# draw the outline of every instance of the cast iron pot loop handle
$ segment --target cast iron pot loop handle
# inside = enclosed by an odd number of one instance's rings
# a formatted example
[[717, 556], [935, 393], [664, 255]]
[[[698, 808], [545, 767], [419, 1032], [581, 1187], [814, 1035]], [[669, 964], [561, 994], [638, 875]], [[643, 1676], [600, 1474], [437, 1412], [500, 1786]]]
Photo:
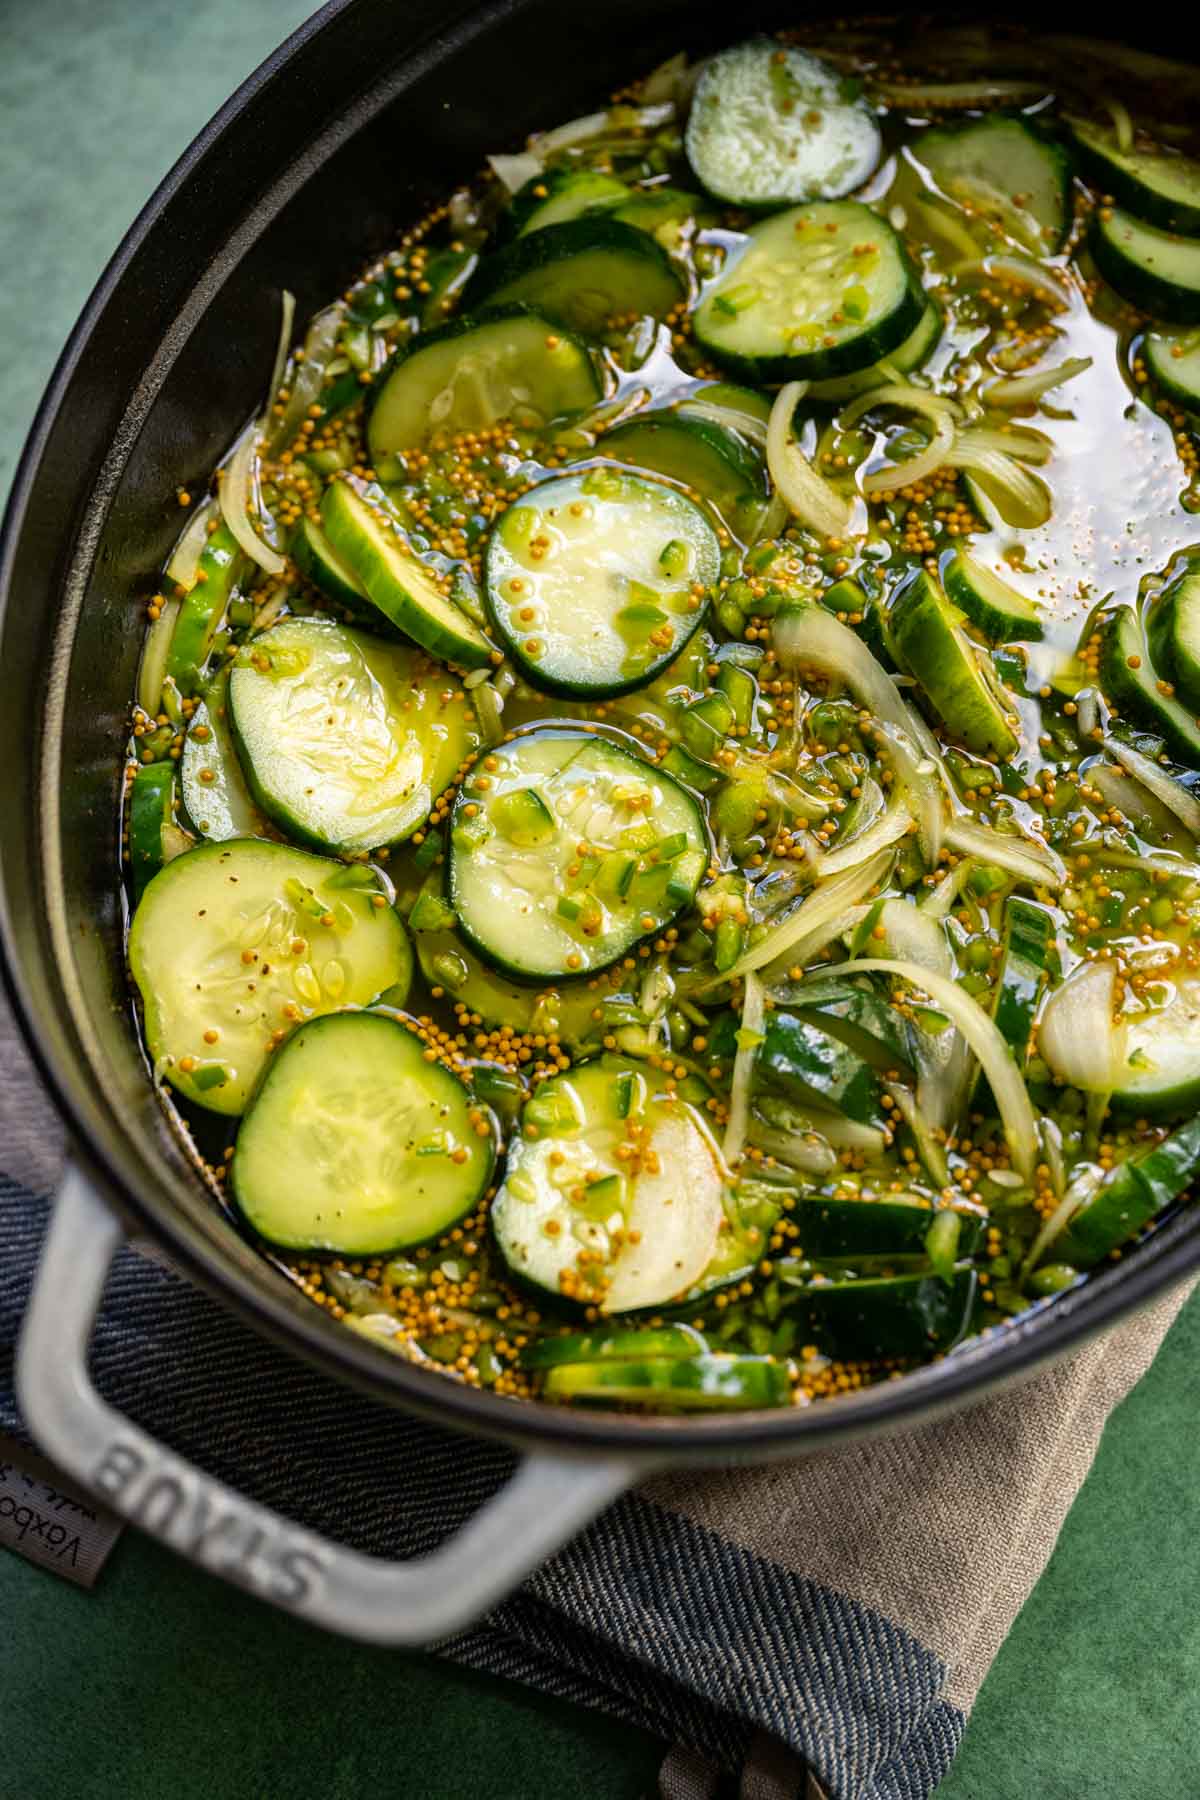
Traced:
[[123, 1228], [81, 1171], [72, 1166], [59, 1190], [17, 1351], [16, 1387], [24, 1419], [38, 1443], [59, 1466], [122, 1515], [188, 1558], [313, 1623], [365, 1641], [398, 1645], [424, 1644], [460, 1630], [491, 1606], [645, 1471], [619, 1460], [537, 1451], [525, 1457], [508, 1483], [446, 1544], [430, 1554], [400, 1564], [365, 1556], [294, 1526], [164, 1448], [100, 1397], [87, 1372], [88, 1345], [111, 1262], [124, 1239]]

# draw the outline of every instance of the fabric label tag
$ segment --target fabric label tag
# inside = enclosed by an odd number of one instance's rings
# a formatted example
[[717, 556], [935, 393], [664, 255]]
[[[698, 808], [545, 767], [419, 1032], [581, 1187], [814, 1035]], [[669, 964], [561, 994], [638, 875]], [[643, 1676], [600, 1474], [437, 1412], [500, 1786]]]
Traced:
[[7, 1548], [83, 1587], [92, 1588], [124, 1526], [122, 1521], [61, 1475], [42, 1456], [0, 1432], [0, 1548]]

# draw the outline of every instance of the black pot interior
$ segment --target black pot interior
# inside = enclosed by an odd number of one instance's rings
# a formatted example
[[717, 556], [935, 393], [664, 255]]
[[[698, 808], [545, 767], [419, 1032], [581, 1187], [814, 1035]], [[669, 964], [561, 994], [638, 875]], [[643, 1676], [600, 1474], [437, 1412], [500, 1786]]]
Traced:
[[515, 148], [528, 130], [602, 104], [611, 87], [682, 46], [692, 51], [779, 18], [779, 8], [729, 9], [674, 0], [610, 0], [599, 8], [511, 0], [484, 10], [426, 0], [360, 0], [328, 8], [254, 77], [156, 195], [102, 283], [59, 369], [11, 503], [2, 641], [5, 695], [0, 724], [6, 778], [0, 798], [0, 838], [13, 980], [41, 1062], [80, 1142], [125, 1208], [169, 1243], [189, 1269], [288, 1341], [395, 1399], [493, 1430], [682, 1449], [812, 1440], [923, 1406], [1059, 1347], [1200, 1258], [1200, 1216], [1183, 1218], [1079, 1294], [943, 1365], [833, 1408], [731, 1421], [602, 1420], [506, 1403], [420, 1374], [332, 1325], [222, 1221], [155, 1100], [134, 1031], [124, 971], [115, 818], [127, 717], [149, 596], [180, 523], [176, 489], [206, 482], [211, 467], [261, 399], [277, 338], [280, 288], [292, 289], [301, 322], [437, 195], [478, 167], [487, 151]]

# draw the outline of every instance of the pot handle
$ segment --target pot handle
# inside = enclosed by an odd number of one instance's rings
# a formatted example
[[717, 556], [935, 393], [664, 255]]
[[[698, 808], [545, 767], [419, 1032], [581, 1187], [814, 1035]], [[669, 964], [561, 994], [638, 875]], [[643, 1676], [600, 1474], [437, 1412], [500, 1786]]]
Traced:
[[189, 1559], [314, 1624], [363, 1641], [394, 1645], [422, 1645], [460, 1630], [487, 1610], [644, 1472], [628, 1461], [537, 1450], [525, 1457], [510, 1480], [451, 1540], [434, 1552], [399, 1564], [364, 1555], [310, 1533], [252, 1502], [163, 1447], [101, 1398], [87, 1373], [87, 1347], [111, 1262], [124, 1239], [122, 1226], [79, 1168], [71, 1165], [60, 1187], [17, 1348], [16, 1388], [25, 1422], [45, 1453], [110, 1507]]

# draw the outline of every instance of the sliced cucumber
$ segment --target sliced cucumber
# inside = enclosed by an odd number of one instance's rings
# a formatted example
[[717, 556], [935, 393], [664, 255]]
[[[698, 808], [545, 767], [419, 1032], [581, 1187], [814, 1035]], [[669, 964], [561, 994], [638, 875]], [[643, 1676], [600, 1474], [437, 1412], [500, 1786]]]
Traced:
[[1101, 686], [1110, 703], [1156, 731], [1192, 766], [1200, 762], [1200, 726], [1193, 710], [1184, 705], [1161, 685], [1152, 665], [1142, 624], [1131, 607], [1122, 606], [1109, 616], [1104, 626], [1099, 667]]
[[486, 602], [496, 633], [532, 685], [548, 693], [597, 697], [621, 695], [643, 685], [674, 660], [701, 621], [710, 592], [720, 573], [721, 549], [715, 530], [695, 504], [670, 487], [608, 466], [563, 476], [537, 486], [506, 511], [490, 538], [486, 561]]
[[422, 288], [428, 285], [429, 293], [422, 293], [421, 309], [421, 328], [426, 332], [445, 323], [457, 304], [459, 294], [479, 260], [478, 251], [461, 245], [455, 247], [447, 246], [429, 257], [423, 269]]
[[494, 1139], [476, 1130], [481, 1113], [463, 1082], [442, 1063], [425, 1059], [426, 1042], [397, 1017], [356, 1011], [314, 1020], [296, 1030], [271, 1062], [240, 1129], [231, 1174], [232, 1193], [251, 1228], [270, 1243], [293, 1251], [362, 1256], [386, 1254], [436, 1238], [470, 1212], [483, 1195], [494, 1165]]
[[[629, 1009], [635, 1004], [631, 996], [622, 996], [610, 987], [584, 981], [537, 989], [511, 981], [482, 961], [461, 938], [454, 927], [422, 928], [410, 915], [410, 926], [421, 971], [429, 986], [443, 989], [453, 1003], [489, 1026], [507, 1026], [515, 1032], [543, 1035], [579, 1050], [599, 1050], [603, 1036], [612, 1030], [623, 999]], [[440, 895], [440, 877], [421, 891]]]
[[394, 646], [328, 620], [315, 618], [286, 620], [250, 641], [237, 655], [229, 679], [229, 711], [241, 765], [257, 804], [293, 837], [319, 848], [349, 855], [405, 840], [426, 821], [434, 802], [479, 745], [471, 708], [422, 653], [406, 646]]
[[717, 1150], [699, 1113], [675, 1093], [673, 1081], [650, 1066], [605, 1056], [542, 1083], [525, 1108], [519, 1134], [511, 1143], [503, 1181], [491, 1211], [497, 1245], [513, 1275], [551, 1293], [612, 1315], [661, 1305], [686, 1292], [701, 1276], [716, 1250], [723, 1219], [723, 1177]]
[[1168, 334], [1149, 330], [1142, 341], [1141, 352], [1149, 372], [1160, 389], [1178, 405], [1191, 412], [1200, 411], [1200, 332]]
[[597, 445], [598, 453], [677, 480], [711, 503], [727, 526], [741, 539], [748, 542], [761, 519], [768, 492], [763, 456], [729, 425], [682, 407], [643, 414], [603, 436]]
[[380, 493], [358, 491], [345, 480], [334, 480], [326, 490], [322, 505], [322, 522], [334, 549], [352, 569], [378, 611], [434, 656], [468, 667], [483, 667], [490, 662], [494, 649], [485, 636], [443, 590], [432, 570], [419, 560], [395, 515]]
[[[755, 1065], [756, 1077], [800, 1107], [832, 1108], [858, 1123], [882, 1129], [886, 1120], [878, 1071], [840, 1039], [796, 1013], [777, 1008], [768, 1013]], [[736, 1048], [737, 1015], [728, 1013], [718, 1020], [709, 1034], [708, 1054], [716, 1061], [732, 1061]]]
[[1159, 597], [1150, 616], [1148, 638], [1155, 666], [1171, 679], [1193, 713], [1200, 707], [1200, 569], [1192, 568], [1171, 582]]
[[714, 1352], [688, 1358], [656, 1358], [649, 1354], [641, 1361], [623, 1359], [559, 1365], [548, 1371], [541, 1391], [544, 1399], [652, 1408], [655, 1412], [741, 1410], [781, 1407], [790, 1403], [791, 1388], [786, 1365], [767, 1357]]
[[690, 234], [698, 228], [715, 224], [720, 215], [697, 194], [668, 185], [634, 190], [626, 202], [615, 209], [614, 218], [650, 234], [669, 253], [678, 254]]
[[918, 322], [908, 337], [882, 360], [854, 373], [811, 384], [808, 397], [819, 401], [840, 402], [913, 372], [926, 362], [939, 341], [943, 330], [943, 317], [937, 305], [931, 300], [927, 300]]
[[199, 559], [194, 581], [182, 600], [173, 631], [167, 658], [166, 675], [174, 680], [183, 694], [191, 696], [202, 690], [205, 666], [231, 597], [247, 565], [247, 560], [225, 523], [220, 522], [209, 535]]
[[290, 544], [290, 553], [299, 571], [328, 598], [353, 613], [359, 614], [370, 605], [366, 592], [353, 570], [336, 552], [323, 530], [306, 515], [297, 525]]
[[904, 249], [891, 227], [866, 207], [850, 201], [797, 207], [774, 216], [754, 228], [729, 257], [720, 275], [707, 287], [693, 318], [696, 338], [717, 360], [756, 381], [829, 378], [866, 368], [902, 344], [919, 325], [925, 306], [924, 297]]
[[610, 211], [630, 199], [630, 191], [625, 183], [597, 170], [567, 165], [535, 175], [514, 195], [505, 224], [505, 236], [515, 238], [598, 211]]
[[1102, 276], [1126, 300], [1157, 319], [1183, 326], [1200, 324], [1200, 241], [1179, 237], [1142, 222], [1129, 213], [1116, 209], [1101, 209], [1095, 214], [1089, 239], [1092, 256]]
[[928, 1359], [932, 1353], [948, 1351], [968, 1332], [978, 1286], [978, 1276], [971, 1266], [959, 1266], [950, 1283], [931, 1273], [921, 1272], [845, 1280], [815, 1279], [805, 1267], [793, 1272], [779, 1264], [778, 1275], [788, 1311], [801, 1322], [801, 1333], [829, 1354], [854, 1358]]
[[164, 829], [174, 825], [175, 764], [166, 762], [143, 765], [137, 769], [126, 803], [128, 834], [128, 863], [135, 904], [146, 886], [167, 860], [164, 854]]
[[591, 215], [536, 231], [493, 253], [480, 264], [465, 292], [465, 303], [476, 310], [523, 302], [545, 310], [550, 316], [587, 335], [602, 331], [611, 319], [631, 313], [661, 319], [684, 299], [683, 283], [663, 248], [646, 233], [606, 215]]
[[1070, 163], [1062, 148], [1025, 120], [992, 115], [961, 126], [938, 127], [925, 131], [911, 146], [910, 153], [943, 195], [998, 227], [1004, 234], [1040, 256], [1060, 251], [1067, 237], [1073, 214]]
[[944, 565], [942, 575], [947, 596], [986, 637], [997, 643], [1040, 640], [1045, 633], [1041, 610], [1011, 585], [964, 549], [958, 547]]
[[238, 840], [200, 846], [172, 860], [148, 886], [134, 917], [129, 940], [129, 963], [144, 1004], [146, 1041], [156, 1070], [188, 1098], [209, 1110], [240, 1114], [274, 1046], [297, 1022], [347, 1006], [367, 1006], [386, 991], [406, 992], [413, 961], [405, 928], [367, 869], [347, 867], [276, 843]]
[[[473, 773], [462, 785], [451, 817], [449, 893], [465, 937], [489, 962], [529, 982], [546, 982], [607, 967], [644, 936], [657, 932], [693, 899], [708, 862], [708, 842], [698, 802], [670, 777], [604, 738], [568, 729], [542, 728], [493, 748], [488, 774]], [[495, 823], [494, 808], [515, 791], [532, 786], [556, 819], [554, 841], [533, 847], [520, 846]], [[624, 872], [632, 855], [633, 875], [620, 883], [610, 879], [617, 864]]]
[[1166, 231], [1200, 237], [1200, 164], [1184, 155], [1167, 152], [1119, 148], [1114, 131], [1074, 119], [1069, 123], [1073, 141], [1089, 179], [1107, 196], [1139, 218]]
[[722, 381], [715, 381], [696, 388], [679, 404], [677, 411], [681, 416], [712, 421], [734, 432], [761, 452], [764, 448], [771, 409], [770, 397], [756, 389]]
[[774, 207], [806, 200], [837, 200], [862, 185], [875, 168], [882, 147], [879, 126], [867, 102], [848, 97], [844, 77], [806, 52], [762, 36], [723, 51], [706, 62], [695, 92], [685, 138], [686, 155], [701, 185], [718, 199], [736, 206]]
[[228, 672], [224, 670], [192, 713], [179, 764], [181, 796], [187, 819], [200, 835], [212, 842], [269, 835], [271, 830], [248, 790], [238, 757], [228, 714]]
[[1123, 1111], [1153, 1117], [1191, 1112], [1200, 1097], [1200, 984], [1184, 978], [1175, 982], [1172, 998], [1164, 1005], [1127, 1013], [1126, 1064], [1118, 1087], [1111, 1097], [1113, 1106]]
[[705, 1337], [694, 1328], [682, 1322], [672, 1322], [659, 1327], [637, 1327], [633, 1329], [579, 1332], [562, 1332], [533, 1338], [519, 1355], [520, 1366], [526, 1369], [547, 1369], [563, 1363], [586, 1363], [639, 1360], [650, 1357], [656, 1360], [690, 1358], [709, 1349]]
[[600, 375], [588, 349], [574, 335], [527, 306], [511, 306], [485, 319], [460, 318], [401, 347], [376, 383], [367, 425], [369, 449], [376, 463], [395, 453], [490, 427], [503, 419], [534, 430], [593, 406], [604, 392]]
[[843, 1043], [874, 1068], [891, 1074], [916, 1068], [912, 1031], [908, 1021], [868, 986], [831, 977], [806, 981], [778, 995], [782, 1002], [801, 1019], [820, 1028]]
[[[939, 1214], [928, 1202], [909, 1196], [885, 1200], [834, 1199], [823, 1196], [807, 1196], [800, 1199], [790, 1214], [798, 1233], [797, 1254], [803, 1258], [854, 1263], [858, 1258], [921, 1254], [931, 1225]], [[982, 1232], [983, 1219], [980, 1215], [960, 1214], [959, 1251], [965, 1256], [975, 1247]]]
[[921, 690], [951, 736], [976, 753], [1007, 761], [1019, 750], [1015, 715], [985, 650], [973, 643], [959, 623], [938, 581], [924, 569], [894, 595], [888, 612], [888, 633], [897, 660], [921, 683]]
[[1159, 1143], [1137, 1153], [1111, 1171], [1071, 1217], [1064, 1231], [1054, 1242], [1054, 1258], [1085, 1270], [1124, 1244], [1182, 1194], [1191, 1183], [1200, 1162], [1200, 1119], [1194, 1118]]

